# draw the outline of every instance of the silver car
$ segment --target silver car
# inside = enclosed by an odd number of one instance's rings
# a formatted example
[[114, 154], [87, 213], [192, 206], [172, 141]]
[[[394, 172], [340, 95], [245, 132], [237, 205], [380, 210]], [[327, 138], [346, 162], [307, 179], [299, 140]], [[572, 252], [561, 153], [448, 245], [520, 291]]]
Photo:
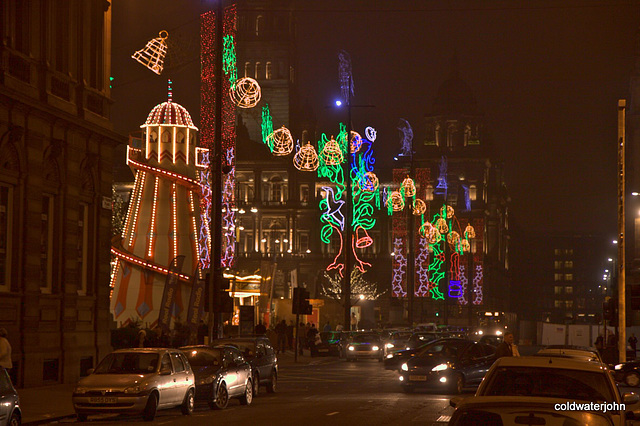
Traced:
[[189, 415], [193, 412], [195, 397], [194, 373], [187, 359], [181, 351], [174, 349], [125, 349], [116, 351], [106, 356], [89, 376], [80, 380], [73, 394], [73, 404], [79, 421], [86, 421], [88, 415], [102, 413], [119, 413], [142, 414], [146, 421], [154, 420], [157, 410], [180, 406], [183, 414]]
[[17, 426], [21, 424], [21, 412], [18, 394], [12, 384], [9, 376], [6, 370], [2, 367], [0, 367], [0, 426]]

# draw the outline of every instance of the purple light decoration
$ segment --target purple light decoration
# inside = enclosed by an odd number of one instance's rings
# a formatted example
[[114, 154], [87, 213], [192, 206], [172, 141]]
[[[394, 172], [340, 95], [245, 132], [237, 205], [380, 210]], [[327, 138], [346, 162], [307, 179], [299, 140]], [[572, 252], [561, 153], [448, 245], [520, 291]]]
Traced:
[[411, 126], [407, 120], [400, 118], [399, 123], [397, 128], [402, 133], [400, 144], [401, 142], [401, 151], [402, 151], [400, 155], [405, 156], [412, 156], [412, 149], [413, 131]]
[[468, 283], [468, 279], [466, 271], [466, 267], [463, 263], [459, 265], [460, 271], [460, 281], [461, 295], [458, 300], [458, 303], [462, 305], [468, 305], [467, 293]]
[[325, 191], [326, 210], [321, 214], [326, 217], [329, 217], [333, 220], [327, 220], [326, 223], [334, 223], [338, 224], [341, 231], [344, 231], [345, 222], [345, 218], [342, 212], [342, 207], [345, 203], [345, 201], [336, 198], [334, 191], [334, 188], [325, 186], [321, 188]]
[[482, 283], [483, 281], [483, 266], [481, 263], [475, 265], [475, 275], [473, 279], [473, 291], [474, 295], [473, 304], [476, 305], [481, 305], [483, 301]]
[[466, 210], [470, 211], [471, 209], [471, 205], [469, 191], [469, 186], [467, 185], [462, 185], [462, 187], [464, 191], [465, 204]]
[[447, 193], [447, 160], [445, 156], [442, 156], [439, 168], [439, 175], [437, 179], [438, 183], [434, 190], [434, 194], [444, 195], [446, 201]]
[[[223, 202], [222, 223], [223, 228], [222, 231], [222, 245], [223, 249], [221, 261], [222, 266], [231, 267], [234, 261], [235, 255], [235, 212], [232, 210], [235, 205], [235, 167], [232, 167], [231, 171], [225, 176], [223, 185], [222, 198]], [[226, 152], [226, 164], [232, 165], [235, 164], [235, 151], [234, 147], [229, 147]]]
[[428, 272], [429, 257], [428, 242], [426, 238], [420, 236], [418, 243], [418, 252], [415, 261], [415, 268], [418, 279], [417, 281], [419, 285], [414, 294], [418, 297], [427, 297], [429, 293], [429, 281]]
[[203, 149], [197, 149], [196, 154], [198, 157], [198, 164], [204, 168], [198, 171], [198, 175], [201, 189], [200, 204], [200, 215], [201, 217], [199, 235], [199, 250], [200, 270], [208, 269], [210, 265], [210, 249], [209, 226], [209, 220], [211, 213], [212, 192], [211, 190], [210, 161], [209, 150]]
[[339, 63], [339, 67], [338, 72], [340, 81], [341, 91], [344, 100], [347, 102], [349, 101], [350, 97], [354, 95], [354, 84], [352, 76], [352, 72], [351, 59], [349, 53], [344, 50], [340, 50], [338, 54]]
[[404, 240], [401, 238], [394, 238], [394, 250], [395, 266], [392, 275], [392, 292], [395, 297], [404, 297], [407, 295], [402, 286], [407, 265], [407, 259], [404, 253]]
[[462, 297], [460, 280], [451, 280], [449, 281], [448, 292], [448, 296], [452, 298], [457, 298]]

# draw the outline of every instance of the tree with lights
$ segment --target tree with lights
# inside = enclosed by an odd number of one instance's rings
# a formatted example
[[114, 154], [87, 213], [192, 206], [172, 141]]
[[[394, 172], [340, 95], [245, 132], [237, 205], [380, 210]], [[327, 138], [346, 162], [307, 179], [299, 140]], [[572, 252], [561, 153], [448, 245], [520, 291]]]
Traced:
[[[351, 270], [351, 277], [350, 281], [351, 285], [351, 295], [356, 298], [363, 296], [361, 299], [366, 300], [376, 300], [385, 294], [386, 291], [380, 293], [377, 283], [370, 282], [364, 278], [364, 273], [358, 268], [356, 267]], [[330, 299], [341, 300], [342, 296], [342, 278], [338, 272], [331, 274], [325, 270], [324, 275], [326, 282], [322, 288], [322, 294]]]
[[124, 200], [120, 194], [116, 190], [116, 185], [112, 185], [112, 236], [121, 236], [124, 229], [126, 217], [126, 206]]

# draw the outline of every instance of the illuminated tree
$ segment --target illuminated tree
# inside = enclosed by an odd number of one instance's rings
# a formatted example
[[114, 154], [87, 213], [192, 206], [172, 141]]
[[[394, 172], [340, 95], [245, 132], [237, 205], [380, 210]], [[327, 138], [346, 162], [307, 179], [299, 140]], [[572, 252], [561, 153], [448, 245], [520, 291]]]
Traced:
[[[351, 285], [351, 291], [350, 293], [354, 299], [358, 299], [360, 295], [364, 296], [363, 300], [376, 300], [385, 294], [386, 291], [380, 292], [377, 283], [370, 282], [364, 278], [364, 273], [358, 268], [356, 267], [351, 270], [351, 277], [350, 281]], [[326, 271], [324, 273], [325, 283], [322, 288], [322, 294], [327, 297], [336, 300], [341, 300], [342, 296], [342, 279], [338, 272], [331, 274]]]
[[116, 190], [116, 186], [114, 184], [112, 187], [112, 236], [121, 236], [124, 229], [126, 214], [127, 207], [122, 197]]

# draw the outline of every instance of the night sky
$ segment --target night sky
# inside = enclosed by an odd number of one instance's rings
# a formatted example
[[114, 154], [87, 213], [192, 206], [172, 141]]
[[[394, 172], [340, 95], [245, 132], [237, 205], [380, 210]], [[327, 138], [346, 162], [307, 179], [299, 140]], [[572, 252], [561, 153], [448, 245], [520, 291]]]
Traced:
[[[486, 119], [486, 126], [497, 157], [505, 162], [506, 180], [512, 202], [512, 224], [539, 231], [586, 231], [616, 235], [616, 173], [617, 99], [629, 97], [629, 84], [634, 62], [635, 41], [640, 23], [640, 1], [479, 0], [457, 1], [308, 1], [296, 2], [303, 8], [298, 21], [298, 71], [301, 98], [312, 104], [321, 132], [336, 133], [339, 114], [327, 108], [338, 97], [337, 53], [341, 48], [351, 53], [355, 86], [354, 104], [374, 104], [375, 108], [353, 109], [353, 122], [357, 131], [369, 125], [378, 129], [376, 167], [390, 167], [399, 148], [398, 120], [405, 117], [413, 126], [416, 142], [422, 142], [425, 136], [424, 115], [429, 113], [439, 85], [450, 75], [452, 56], [457, 55], [461, 78], [469, 84]], [[113, 0], [113, 119], [116, 130], [124, 135], [138, 129], [153, 106], [166, 99], [167, 78], [174, 79], [174, 100], [187, 108], [199, 125], [199, 20], [200, 0]], [[129, 57], [162, 29], [170, 31], [173, 69], [157, 77]]]

